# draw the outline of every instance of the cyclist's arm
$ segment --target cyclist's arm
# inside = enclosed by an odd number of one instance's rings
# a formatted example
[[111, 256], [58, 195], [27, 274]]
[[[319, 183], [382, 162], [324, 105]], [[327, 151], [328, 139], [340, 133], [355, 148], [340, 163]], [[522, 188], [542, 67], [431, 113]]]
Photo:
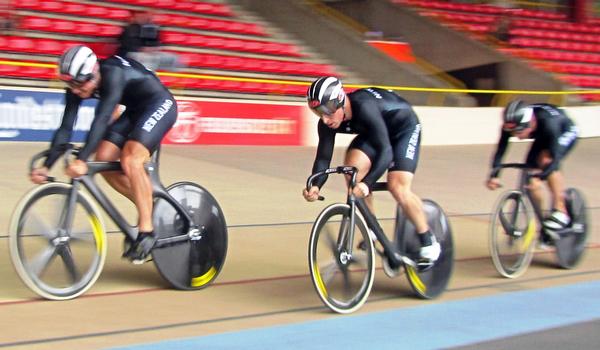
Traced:
[[[501, 164], [504, 155], [508, 147], [508, 142], [510, 137], [510, 133], [506, 131], [502, 130], [501, 133], [500, 139], [498, 143], [496, 151], [493, 157], [492, 164], [492, 170]], [[500, 170], [490, 172], [490, 178], [494, 178], [499, 176]]]
[[89, 157], [95, 151], [105, 134], [114, 112], [120, 101], [123, 93], [124, 83], [124, 75], [122, 69], [113, 67], [110, 69], [103, 69], [101, 73], [101, 85], [99, 89], [101, 98], [95, 110], [95, 116], [86, 139], [85, 145], [81, 150], [77, 158], [81, 160], [86, 161]]
[[[319, 119], [318, 126], [318, 132], [319, 140], [315, 160], [313, 164], [312, 175], [319, 171], [327, 169], [330, 165], [333, 154], [335, 141], [335, 131], [330, 129]], [[316, 179], [314, 185], [321, 188], [327, 180], [327, 176], [325, 175]]]
[[54, 134], [52, 139], [49, 153], [43, 165], [47, 168], [51, 168], [52, 166], [61, 155], [63, 148], [70, 142], [73, 129], [80, 103], [81, 103], [81, 98], [80, 98], [67, 89], [65, 96], [66, 100], [65, 103], [65, 108], [60, 126]]
[[393, 159], [393, 154], [391, 145], [389, 139], [389, 134], [385, 122], [380, 116], [381, 113], [374, 104], [365, 104], [362, 106], [363, 110], [360, 114], [368, 117], [363, 121], [369, 141], [375, 148], [378, 156], [374, 159], [370, 160], [373, 162], [369, 171], [361, 181], [371, 187], [384, 173]]

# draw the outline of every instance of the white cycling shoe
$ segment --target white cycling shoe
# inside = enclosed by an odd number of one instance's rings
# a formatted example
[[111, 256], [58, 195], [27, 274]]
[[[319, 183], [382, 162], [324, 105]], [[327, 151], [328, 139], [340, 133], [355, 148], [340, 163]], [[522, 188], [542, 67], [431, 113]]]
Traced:
[[420, 247], [419, 255], [420, 259], [419, 264], [428, 264], [432, 265], [439, 257], [441, 253], [441, 246], [435, 237], [435, 235], [431, 234], [431, 244]]
[[558, 210], [554, 210], [543, 222], [544, 227], [550, 230], [557, 231], [568, 227], [570, 223], [570, 219], [568, 215]]

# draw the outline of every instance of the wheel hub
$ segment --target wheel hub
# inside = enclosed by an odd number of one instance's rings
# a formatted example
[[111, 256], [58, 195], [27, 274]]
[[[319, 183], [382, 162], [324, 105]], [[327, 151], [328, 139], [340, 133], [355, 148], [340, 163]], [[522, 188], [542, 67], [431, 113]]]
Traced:
[[352, 257], [352, 255], [347, 252], [344, 251], [340, 253], [339, 260], [342, 265], [346, 265], [351, 261]]
[[203, 225], [200, 229], [196, 228], [192, 228], [188, 233], [188, 237], [193, 241], [201, 240], [205, 231], [205, 227]]
[[64, 231], [65, 230], [59, 230], [57, 233], [56, 237], [53, 238], [49, 241], [55, 246], [65, 245], [69, 242], [70, 238]]

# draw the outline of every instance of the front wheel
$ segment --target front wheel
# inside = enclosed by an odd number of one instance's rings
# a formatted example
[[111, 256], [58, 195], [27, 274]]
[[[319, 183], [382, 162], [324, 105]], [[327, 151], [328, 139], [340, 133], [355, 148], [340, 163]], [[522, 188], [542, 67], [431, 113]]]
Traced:
[[566, 234], [561, 234], [561, 238], [555, 242], [557, 257], [559, 266], [563, 268], [568, 269], [575, 267], [580, 261], [585, 249], [586, 244], [589, 231], [585, 201], [581, 192], [573, 188], [569, 188], [566, 192], [565, 200], [571, 221], [570, 227], [566, 230]]
[[9, 231], [9, 244], [11, 259], [17, 273], [24, 283], [33, 291], [44, 298], [54, 300], [72, 299], [86, 292], [95, 282], [101, 273], [106, 257], [106, 236], [103, 224], [97, 210], [90, 200], [81, 192], [76, 193], [77, 198], [69, 212], [69, 202], [73, 190], [72, 185], [61, 183], [50, 183], [35, 188], [24, 196], [17, 206], [12, 216]]
[[[205, 188], [190, 182], [180, 182], [169, 186], [167, 190], [170, 196], [174, 198], [192, 218], [192, 226], [199, 230], [199, 234], [179, 242], [155, 248], [152, 252], [153, 260], [162, 277], [170, 283], [174, 288], [186, 290], [202, 289], [215, 280], [224, 265], [228, 244], [227, 228], [224, 215], [215, 198]], [[188, 234], [190, 228], [189, 224], [167, 200], [161, 198], [154, 201], [153, 222], [156, 234], [160, 240]]]
[[346, 204], [337, 203], [329, 206], [323, 210], [316, 220], [312, 228], [309, 243], [309, 264], [312, 281], [317, 293], [326, 306], [337, 313], [350, 313], [359, 309], [367, 300], [374, 281], [375, 263], [374, 247], [363, 219], [359, 215], [355, 216], [354, 228], [351, 224], [351, 208]]
[[527, 269], [530, 264], [533, 257], [537, 235], [536, 222], [533, 210], [528, 200], [522, 192], [513, 190], [503, 193], [500, 197], [491, 216], [489, 232], [489, 249], [492, 260], [497, 271], [503, 276], [509, 278], [516, 278], [522, 275]]
[[[452, 232], [449, 221], [442, 208], [435, 202], [424, 198], [423, 203], [423, 207], [431, 233], [434, 234], [441, 247], [441, 251], [440, 255], [431, 268], [422, 271], [407, 264], [405, 270], [407, 278], [413, 290], [418, 297], [425, 299], [432, 299], [437, 297], [445, 291], [452, 274], [454, 258], [454, 250]], [[419, 258], [419, 252], [421, 245], [418, 235], [413, 225], [401, 212], [401, 208], [398, 206], [396, 236], [396, 240], [399, 245], [400, 251], [405, 255], [415, 261]]]

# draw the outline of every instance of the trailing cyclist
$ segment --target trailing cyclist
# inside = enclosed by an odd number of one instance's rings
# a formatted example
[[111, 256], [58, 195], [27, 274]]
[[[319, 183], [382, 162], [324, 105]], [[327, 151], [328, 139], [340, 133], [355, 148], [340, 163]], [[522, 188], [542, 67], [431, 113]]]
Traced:
[[[59, 157], [62, 149], [70, 140], [80, 104], [84, 99], [93, 98], [98, 99], [95, 115], [84, 146], [73, 161], [67, 167], [66, 174], [71, 177], [79, 177], [87, 173], [87, 166], [86, 162], [92, 153], [96, 152], [96, 161], [112, 161], [121, 160], [123, 171], [103, 174], [111, 186], [135, 203], [138, 213], [138, 237], [123, 255], [136, 263], [144, 262], [157, 240], [153, 232], [152, 214], [153, 204], [151, 183], [144, 166], [177, 119], [177, 105], [173, 96], [154, 74], [136, 61], [114, 55], [100, 62], [90, 48], [80, 45], [68, 49], [61, 57], [59, 63], [59, 78], [67, 84], [65, 97], [66, 103], [60, 127], [53, 136], [50, 152], [42, 166], [33, 170], [29, 177], [35, 183], [41, 183], [46, 181], [49, 169]], [[125, 111], [112, 123], [112, 115], [120, 105], [125, 106]]]
[[[353, 189], [356, 197], [370, 197], [370, 188], [387, 169], [388, 189], [416, 228], [422, 246], [420, 250], [420, 264], [431, 265], [439, 258], [441, 248], [434, 235], [430, 232], [421, 199], [412, 192], [411, 186], [419, 158], [421, 125], [409, 102], [390, 91], [374, 87], [362, 89], [346, 94], [340, 80], [334, 77], [321, 77], [313, 82], [307, 92], [308, 107], [319, 117], [318, 128], [319, 141], [316, 156], [312, 170], [314, 174], [329, 167], [334, 149], [335, 137], [337, 133], [356, 134], [346, 153], [344, 164], [358, 168], [357, 186]], [[318, 199], [320, 190], [327, 178], [320, 178], [313, 187], [303, 190], [303, 196], [308, 202]]]
[[[550, 104], [526, 104], [520, 100], [514, 100], [507, 105], [502, 114], [502, 129], [500, 139], [492, 161], [492, 170], [501, 164], [502, 158], [508, 147], [509, 139], [512, 135], [520, 139], [534, 139], [526, 159], [526, 164], [537, 173], [531, 180], [529, 188], [535, 201], [541, 206], [543, 196], [541, 182], [546, 180], [552, 196], [552, 212], [543, 222], [547, 234], [552, 235], [552, 232], [568, 227], [571, 220], [567, 212], [565, 201], [565, 181], [563, 175], [560, 171], [560, 163], [576, 144], [578, 133], [578, 128], [562, 109]], [[486, 185], [491, 191], [501, 186], [498, 172], [492, 172], [487, 181]], [[547, 242], [558, 237], [549, 237], [545, 234], [542, 238]]]

